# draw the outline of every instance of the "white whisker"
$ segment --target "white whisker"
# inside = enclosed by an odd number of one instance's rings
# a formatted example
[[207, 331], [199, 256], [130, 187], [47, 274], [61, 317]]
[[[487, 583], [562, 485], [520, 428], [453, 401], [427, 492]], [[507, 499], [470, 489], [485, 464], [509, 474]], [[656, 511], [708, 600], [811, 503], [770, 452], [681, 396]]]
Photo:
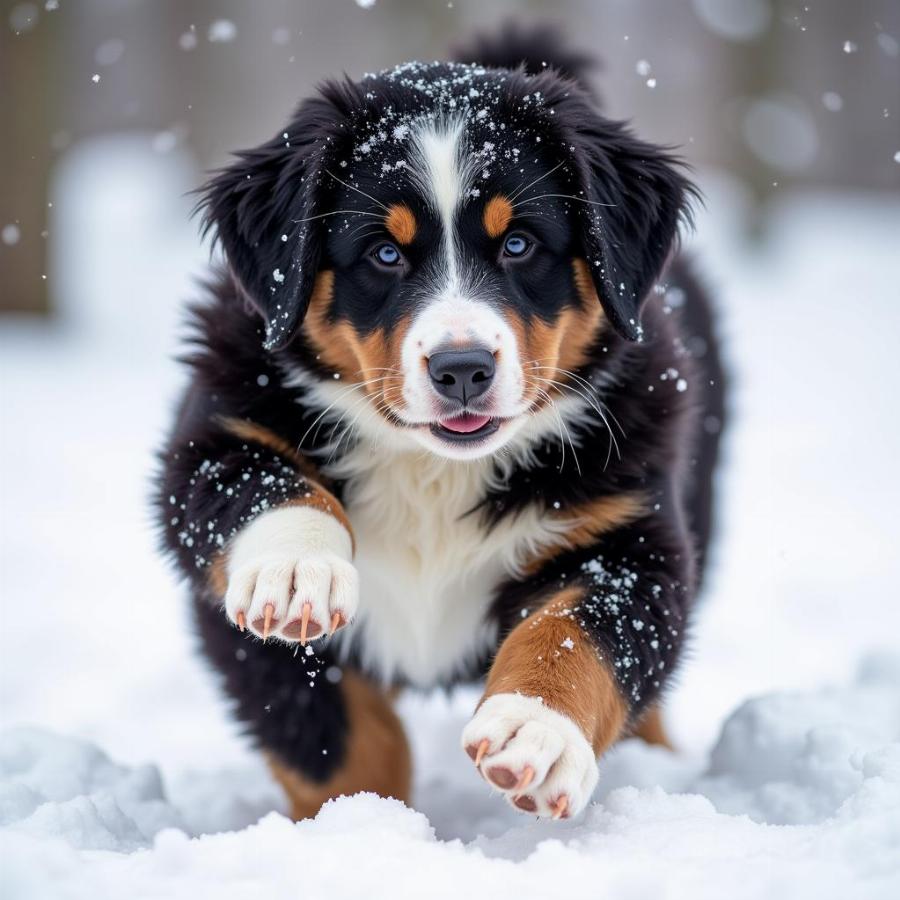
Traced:
[[618, 205], [589, 200], [572, 195], [552, 193], [548, 193], [523, 200], [513, 204], [513, 208], [547, 198], [560, 198], [597, 206], [614, 208]]
[[345, 187], [356, 192], [370, 200], [378, 206], [382, 208], [385, 212], [389, 212], [389, 208], [384, 204], [371, 195], [363, 191], [357, 187], [344, 181], [336, 176], [331, 171], [326, 169], [326, 174]]
[[511, 202], [513, 201], [523, 193], [543, 180], [548, 177], [564, 165], [564, 161], [561, 161], [555, 166], [524, 187], [519, 189], [509, 198]]
[[304, 223], [318, 219], [343, 214], [364, 216], [373, 217], [379, 219], [383, 219], [382, 215], [362, 210], [356, 210], [340, 209], [292, 221], [297, 224]]

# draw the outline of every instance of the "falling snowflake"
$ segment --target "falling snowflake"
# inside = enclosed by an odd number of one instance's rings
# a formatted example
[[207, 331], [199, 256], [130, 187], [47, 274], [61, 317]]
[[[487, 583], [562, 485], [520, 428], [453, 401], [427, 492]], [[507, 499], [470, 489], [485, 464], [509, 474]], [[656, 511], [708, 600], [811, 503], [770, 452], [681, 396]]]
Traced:
[[231, 20], [225, 19], [217, 19], [210, 26], [207, 34], [208, 40], [212, 43], [230, 43], [237, 37], [237, 27]]

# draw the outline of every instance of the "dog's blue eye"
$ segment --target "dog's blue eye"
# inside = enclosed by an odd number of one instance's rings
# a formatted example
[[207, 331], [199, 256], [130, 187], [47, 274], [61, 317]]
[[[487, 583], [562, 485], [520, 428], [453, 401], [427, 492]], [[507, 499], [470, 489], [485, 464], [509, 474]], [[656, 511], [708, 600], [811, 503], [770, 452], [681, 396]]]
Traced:
[[504, 243], [503, 249], [505, 254], [511, 257], [521, 257], [526, 253], [530, 246], [529, 240], [520, 235], [514, 234], [507, 237]]
[[397, 265], [400, 261], [401, 257], [399, 250], [392, 244], [386, 243], [381, 245], [374, 251], [374, 255], [377, 260], [384, 265], [391, 266]]

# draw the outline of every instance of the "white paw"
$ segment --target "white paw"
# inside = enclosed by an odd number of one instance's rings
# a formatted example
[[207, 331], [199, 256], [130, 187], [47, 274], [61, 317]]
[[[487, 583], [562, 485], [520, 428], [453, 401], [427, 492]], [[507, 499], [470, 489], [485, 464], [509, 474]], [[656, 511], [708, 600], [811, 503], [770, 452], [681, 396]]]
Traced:
[[510, 693], [500, 693], [488, 697], [462, 732], [462, 745], [488, 782], [498, 789], [515, 808], [538, 816], [564, 818], [578, 815], [588, 803], [599, 778], [594, 751], [579, 727], [568, 717], [545, 706], [539, 698]]
[[242, 630], [247, 629], [264, 639], [274, 637], [289, 643], [322, 637], [354, 619], [358, 608], [358, 574], [350, 559], [353, 545], [346, 531], [331, 515], [312, 508], [293, 506], [271, 511], [256, 519], [235, 538], [228, 552], [228, 585], [225, 597], [225, 610], [229, 619]]

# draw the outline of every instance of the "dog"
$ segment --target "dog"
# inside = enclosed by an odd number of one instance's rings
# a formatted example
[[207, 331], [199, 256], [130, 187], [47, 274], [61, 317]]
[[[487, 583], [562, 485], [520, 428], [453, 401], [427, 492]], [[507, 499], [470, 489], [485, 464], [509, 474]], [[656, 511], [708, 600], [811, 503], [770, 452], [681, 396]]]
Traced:
[[192, 314], [191, 379], [162, 455], [157, 506], [165, 546], [190, 586], [200, 642], [242, 721], [288, 795], [294, 818], [312, 817], [328, 798], [365, 790], [410, 801], [411, 753], [393, 703], [397, 690], [483, 681], [483, 695], [460, 740], [482, 777], [522, 813], [559, 819], [582, 813], [598, 780], [598, 759], [618, 738], [635, 733], [664, 744], [659, 702], [679, 662], [710, 536], [713, 476], [724, 413], [723, 381], [709, 302], [676, 247], [697, 193], [671, 150], [644, 142], [603, 112], [587, 81], [588, 62], [551, 31], [506, 30], [477, 40], [445, 63], [408, 63], [360, 79], [328, 82], [270, 139], [211, 176], [199, 204], [226, 260]]

